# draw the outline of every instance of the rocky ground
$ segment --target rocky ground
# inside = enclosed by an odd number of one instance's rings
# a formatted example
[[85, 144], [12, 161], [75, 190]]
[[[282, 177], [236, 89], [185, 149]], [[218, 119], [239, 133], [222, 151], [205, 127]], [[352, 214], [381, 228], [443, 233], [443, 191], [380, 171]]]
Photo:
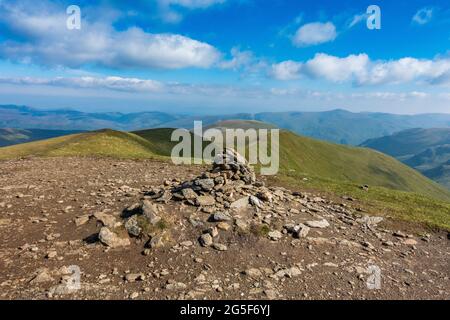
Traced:
[[[217, 164], [213, 170], [205, 166], [175, 166], [164, 162], [77, 158], [37, 158], [0, 162], [0, 298], [5, 299], [450, 299], [450, 248], [447, 232], [428, 233], [421, 228], [377, 217], [377, 213], [358, 210], [357, 200], [347, 197], [330, 200], [320, 196], [270, 185], [262, 178], [256, 179], [252, 171], [239, 161], [233, 166]], [[378, 267], [381, 272], [380, 289], [370, 289], [366, 282], [374, 280]], [[77, 269], [80, 271], [80, 287], [76, 282]]]

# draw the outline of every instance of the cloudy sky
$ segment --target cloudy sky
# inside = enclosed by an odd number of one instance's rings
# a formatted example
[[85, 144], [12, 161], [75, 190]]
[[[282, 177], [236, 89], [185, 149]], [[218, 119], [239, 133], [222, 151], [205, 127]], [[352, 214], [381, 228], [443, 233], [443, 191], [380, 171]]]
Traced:
[[[353, 111], [387, 112], [404, 114], [438, 112], [450, 113], [450, 5], [438, 0], [370, 0], [310, 1], [290, 0], [141, 0], [129, 1], [111, 0], [31, 1], [0, 0], [0, 104], [23, 104], [43, 108], [71, 108], [86, 111], [114, 111], [131, 112], [143, 110], [157, 110], [176, 113], [220, 113], [297, 110], [317, 111], [341, 108]], [[77, 5], [81, 10], [81, 30], [67, 28], [67, 7]], [[375, 3], [381, 8], [381, 29], [369, 30], [367, 8]]]

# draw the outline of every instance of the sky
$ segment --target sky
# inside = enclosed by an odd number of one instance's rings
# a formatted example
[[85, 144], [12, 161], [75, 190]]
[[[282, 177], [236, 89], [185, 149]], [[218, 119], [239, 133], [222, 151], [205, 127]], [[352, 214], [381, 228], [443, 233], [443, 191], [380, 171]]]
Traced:
[[136, 0], [132, 1], [110, 0], [31, 1], [0, 0], [0, 104], [18, 104], [47, 109], [66, 108], [90, 112], [116, 111], [131, 112], [151, 110], [187, 114], [219, 114], [240, 112], [321, 111], [339, 108], [357, 112], [385, 112], [403, 114], [432, 113], [450, 113], [450, 5], [441, 0], [336, 0]]

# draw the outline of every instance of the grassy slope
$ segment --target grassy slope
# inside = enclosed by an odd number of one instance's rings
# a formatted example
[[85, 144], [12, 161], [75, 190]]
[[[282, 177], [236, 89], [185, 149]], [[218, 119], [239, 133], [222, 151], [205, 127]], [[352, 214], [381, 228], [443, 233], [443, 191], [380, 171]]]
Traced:
[[108, 130], [99, 131], [72, 135], [7, 147], [0, 149], [0, 159], [5, 159], [21, 157], [33, 155], [40, 156], [105, 156], [125, 158], [145, 158], [156, 156], [152, 151], [153, 146], [150, 142], [136, 135], [130, 133]]

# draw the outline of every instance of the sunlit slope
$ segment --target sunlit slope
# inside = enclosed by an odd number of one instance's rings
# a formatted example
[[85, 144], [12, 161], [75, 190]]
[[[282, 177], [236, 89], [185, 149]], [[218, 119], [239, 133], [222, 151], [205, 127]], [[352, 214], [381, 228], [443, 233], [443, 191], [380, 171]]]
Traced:
[[93, 132], [71, 135], [40, 141], [22, 144], [8, 147], [0, 148], [0, 159], [5, 159], [32, 156], [100, 156], [126, 158], [146, 158], [156, 155], [151, 151], [154, 147], [149, 141], [131, 133], [109, 130], [102, 130]]

